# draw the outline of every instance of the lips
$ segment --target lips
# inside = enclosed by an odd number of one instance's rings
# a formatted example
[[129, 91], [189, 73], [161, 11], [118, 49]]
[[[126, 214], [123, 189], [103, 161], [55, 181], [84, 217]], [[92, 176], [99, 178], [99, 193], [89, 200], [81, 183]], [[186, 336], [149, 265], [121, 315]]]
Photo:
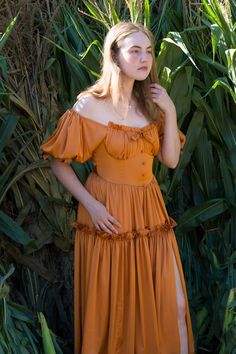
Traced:
[[143, 66], [139, 68], [137, 69], [139, 70], [147, 70], [149, 68], [147, 66]]

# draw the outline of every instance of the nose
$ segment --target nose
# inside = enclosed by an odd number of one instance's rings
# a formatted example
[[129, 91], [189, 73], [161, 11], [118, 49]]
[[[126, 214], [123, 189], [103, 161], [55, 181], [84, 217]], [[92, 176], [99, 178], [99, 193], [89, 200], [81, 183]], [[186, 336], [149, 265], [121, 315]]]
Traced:
[[141, 55], [141, 61], [143, 61], [147, 60], [147, 58], [148, 54], [146, 52], [142, 52]]

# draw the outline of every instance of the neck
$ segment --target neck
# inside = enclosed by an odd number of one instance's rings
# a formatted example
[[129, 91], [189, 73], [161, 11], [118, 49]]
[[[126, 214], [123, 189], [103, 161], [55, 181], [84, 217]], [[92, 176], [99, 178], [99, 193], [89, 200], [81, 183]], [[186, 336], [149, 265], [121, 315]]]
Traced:
[[122, 89], [124, 97], [126, 97], [128, 103], [131, 103], [132, 97], [133, 88], [134, 84], [134, 80], [126, 77], [123, 77], [122, 80]]

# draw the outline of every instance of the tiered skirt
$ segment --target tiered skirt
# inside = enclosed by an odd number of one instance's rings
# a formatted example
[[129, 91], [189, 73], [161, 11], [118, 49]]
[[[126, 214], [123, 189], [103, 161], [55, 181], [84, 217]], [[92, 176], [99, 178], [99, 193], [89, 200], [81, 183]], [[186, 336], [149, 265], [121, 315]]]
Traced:
[[96, 230], [89, 215], [83, 206], [79, 204], [77, 219], [73, 224], [75, 228], [74, 294], [74, 312], [75, 354], [180, 354], [180, 342], [178, 324], [178, 314], [176, 292], [176, 282], [174, 264], [174, 256], [178, 268], [186, 306], [186, 319], [188, 342], [188, 354], [194, 354], [194, 345], [190, 315], [183, 271], [177, 243], [173, 229], [176, 224], [174, 220], [168, 216], [158, 184], [155, 178], [150, 182], [139, 186], [122, 184], [115, 184], [99, 177], [96, 173], [91, 173], [86, 183], [86, 188], [95, 198], [105, 205], [110, 214], [114, 216], [122, 225], [118, 234], [109, 234], [103, 231]]

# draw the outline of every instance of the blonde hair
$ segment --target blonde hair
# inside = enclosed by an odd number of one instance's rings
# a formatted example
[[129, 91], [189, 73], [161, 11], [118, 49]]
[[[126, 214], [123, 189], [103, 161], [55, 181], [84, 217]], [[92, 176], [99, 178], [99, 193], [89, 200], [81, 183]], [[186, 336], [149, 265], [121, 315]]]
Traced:
[[116, 107], [119, 101], [124, 98], [122, 88], [121, 70], [117, 64], [115, 57], [119, 50], [118, 42], [130, 34], [141, 31], [147, 36], [151, 43], [151, 48], [153, 60], [152, 67], [148, 76], [145, 80], [140, 81], [136, 80], [133, 87], [133, 94], [136, 100], [137, 106], [143, 114], [143, 115], [152, 120], [160, 119], [161, 113], [159, 108], [152, 100], [149, 93], [149, 83], [159, 83], [156, 70], [156, 64], [154, 46], [152, 33], [143, 25], [130, 22], [120, 22], [111, 28], [105, 37], [103, 51], [103, 59], [101, 65], [101, 76], [94, 84], [83, 91], [77, 96], [78, 99], [89, 92], [98, 98], [111, 97], [114, 106]]

